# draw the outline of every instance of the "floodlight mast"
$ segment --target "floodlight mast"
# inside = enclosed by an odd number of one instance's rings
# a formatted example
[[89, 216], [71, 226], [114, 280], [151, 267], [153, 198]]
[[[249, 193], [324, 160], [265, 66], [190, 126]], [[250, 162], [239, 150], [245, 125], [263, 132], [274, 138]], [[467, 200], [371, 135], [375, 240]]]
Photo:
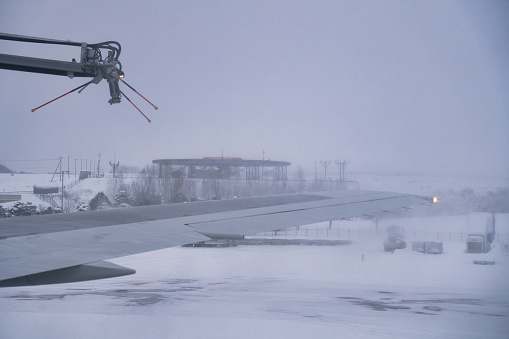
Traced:
[[[121, 47], [119, 43], [115, 41], [109, 41], [93, 44], [88, 44], [85, 42], [76, 42], [33, 37], [10, 34], [0, 32], [0, 40], [6, 40], [22, 42], [72, 46], [81, 47], [80, 62], [78, 63], [74, 58], [71, 62], [4, 54], [0, 54], [0, 69], [37, 73], [63, 76], [67, 76], [71, 79], [75, 77], [88, 77], [93, 79], [85, 84], [78, 87], [32, 110], [32, 112], [43, 106], [77, 90], [83, 91], [89, 84], [93, 83], [97, 84], [103, 79], [107, 80], [109, 87], [111, 99], [107, 102], [114, 104], [121, 102], [121, 92], [119, 86], [119, 79], [124, 76], [121, 63], [118, 59], [121, 52]], [[134, 91], [151, 104], [156, 109], [158, 108], [129, 85], [128, 86]], [[107, 57], [103, 59], [101, 50], [108, 50]], [[131, 104], [134, 104], [128, 99]]]

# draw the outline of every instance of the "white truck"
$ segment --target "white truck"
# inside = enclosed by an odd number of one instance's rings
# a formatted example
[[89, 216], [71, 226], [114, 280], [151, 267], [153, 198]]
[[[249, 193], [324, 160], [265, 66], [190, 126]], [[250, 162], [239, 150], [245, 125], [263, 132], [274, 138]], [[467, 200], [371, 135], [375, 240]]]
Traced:
[[467, 253], [485, 253], [491, 250], [491, 245], [495, 236], [495, 219], [492, 213], [477, 212], [475, 213], [469, 213], [467, 221], [467, 238], [466, 236]]

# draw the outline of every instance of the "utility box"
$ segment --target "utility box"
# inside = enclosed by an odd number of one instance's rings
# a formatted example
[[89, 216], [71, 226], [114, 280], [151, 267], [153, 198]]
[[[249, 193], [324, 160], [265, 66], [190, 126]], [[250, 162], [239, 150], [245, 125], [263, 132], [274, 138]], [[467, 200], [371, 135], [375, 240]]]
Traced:
[[424, 241], [416, 241], [412, 242], [412, 251], [418, 251], [416, 252], [426, 253], [426, 242]]
[[443, 252], [443, 242], [429, 241], [427, 243], [426, 241], [427, 247], [427, 253], [434, 254], [442, 254]]
[[434, 254], [442, 254], [443, 252], [443, 244], [442, 242], [430, 241], [420, 241], [418, 242], [412, 242], [412, 251], [415, 251], [423, 253]]

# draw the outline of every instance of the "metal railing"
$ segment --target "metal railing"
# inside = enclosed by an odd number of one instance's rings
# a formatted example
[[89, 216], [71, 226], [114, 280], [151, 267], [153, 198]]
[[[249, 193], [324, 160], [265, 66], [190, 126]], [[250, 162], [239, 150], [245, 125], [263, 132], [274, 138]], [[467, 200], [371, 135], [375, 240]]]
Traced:
[[[333, 227], [331, 228], [312, 225], [308, 226], [294, 227], [277, 231], [259, 233], [255, 236], [271, 237], [314, 238], [354, 239], [368, 239], [385, 238], [385, 232], [381, 231], [377, 232], [373, 229], [349, 228]], [[410, 241], [416, 240], [441, 241], [453, 241], [464, 242], [468, 233], [460, 229], [460, 231], [437, 231], [433, 232], [423, 231], [414, 231], [406, 232], [405, 236], [405, 240]], [[501, 243], [501, 238], [509, 239], [509, 234], [496, 232], [493, 243]]]

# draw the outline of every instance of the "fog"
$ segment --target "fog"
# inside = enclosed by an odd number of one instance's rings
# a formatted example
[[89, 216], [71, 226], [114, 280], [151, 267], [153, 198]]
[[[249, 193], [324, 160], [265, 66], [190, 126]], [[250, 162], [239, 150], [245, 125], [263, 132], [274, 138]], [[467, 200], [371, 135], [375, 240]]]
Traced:
[[[108, 105], [109, 93], [106, 81], [60, 99], [33, 113], [30, 110], [82, 84], [88, 80], [0, 70], [0, 163], [18, 171], [53, 171], [59, 157], [97, 160], [100, 153], [104, 164], [115, 159], [125, 165], [143, 166], [159, 158], [197, 158], [220, 155], [256, 159], [283, 160], [310, 170], [321, 160], [350, 159], [350, 170], [366, 171], [507, 177], [509, 170], [509, 96], [509, 3], [502, 1], [391, 1], [379, 2], [329, 1], [314, 2], [300, 1], [210, 1], [150, 2], [128, 1], [117, 3], [94, 1], [77, 4], [61, 1], [21, 1], [0, 4], [0, 32], [92, 43], [114, 40], [122, 45], [121, 61], [127, 82], [159, 107], [157, 111], [123, 85], [123, 90], [153, 122], [148, 123], [127, 100], [115, 105]], [[64, 60], [79, 59], [79, 48], [0, 41], [0, 53]]]

